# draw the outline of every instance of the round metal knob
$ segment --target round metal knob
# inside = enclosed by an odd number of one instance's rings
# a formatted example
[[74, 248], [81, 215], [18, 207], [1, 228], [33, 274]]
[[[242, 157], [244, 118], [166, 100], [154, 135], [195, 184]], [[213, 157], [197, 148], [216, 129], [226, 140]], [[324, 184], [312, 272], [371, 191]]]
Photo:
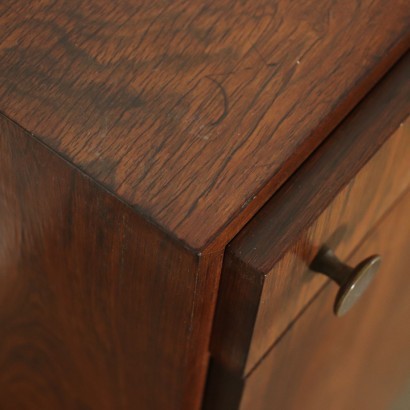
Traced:
[[342, 316], [349, 311], [354, 304], [358, 301], [373, 279], [381, 264], [381, 257], [377, 255], [370, 256], [361, 262], [354, 268], [348, 266], [339, 260], [331, 249], [327, 247], [323, 247], [319, 252], [312, 264], [311, 269], [320, 273], [324, 274], [329, 277], [340, 286], [336, 299], [334, 307], [334, 311], [337, 316]]

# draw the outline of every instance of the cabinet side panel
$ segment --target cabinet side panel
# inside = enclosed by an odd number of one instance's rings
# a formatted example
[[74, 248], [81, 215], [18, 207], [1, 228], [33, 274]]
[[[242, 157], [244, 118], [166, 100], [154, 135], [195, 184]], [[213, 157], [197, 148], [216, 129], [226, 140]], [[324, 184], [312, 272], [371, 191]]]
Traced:
[[174, 409], [198, 407], [206, 370], [208, 343], [215, 296], [216, 272], [219, 268], [218, 254], [204, 259], [190, 253], [144, 220], [131, 209], [109, 194], [4, 117], [0, 117], [0, 400], [2, 409]]

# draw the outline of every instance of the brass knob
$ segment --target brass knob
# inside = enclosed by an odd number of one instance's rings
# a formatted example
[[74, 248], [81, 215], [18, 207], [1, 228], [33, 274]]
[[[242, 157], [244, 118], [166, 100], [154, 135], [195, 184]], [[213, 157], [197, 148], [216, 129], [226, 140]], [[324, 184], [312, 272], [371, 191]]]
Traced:
[[329, 277], [340, 286], [336, 299], [334, 307], [335, 314], [340, 317], [347, 313], [358, 300], [370, 284], [379, 268], [381, 263], [381, 257], [377, 255], [370, 256], [361, 262], [354, 268], [350, 267], [339, 260], [331, 249], [327, 247], [323, 247], [314, 260], [311, 265], [311, 269], [317, 272], [324, 274]]

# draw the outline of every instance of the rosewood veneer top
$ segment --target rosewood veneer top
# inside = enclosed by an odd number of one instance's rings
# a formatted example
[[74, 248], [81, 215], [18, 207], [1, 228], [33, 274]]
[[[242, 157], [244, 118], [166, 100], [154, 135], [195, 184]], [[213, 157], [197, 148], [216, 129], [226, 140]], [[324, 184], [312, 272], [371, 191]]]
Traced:
[[26, 1], [2, 0], [0, 6], [0, 111], [157, 225], [192, 249], [206, 252], [225, 245], [350, 110], [406, 50], [408, 37], [409, 5], [407, 0], [379, 0], [227, 1], [110, 1], [106, 0], [74, 1]]

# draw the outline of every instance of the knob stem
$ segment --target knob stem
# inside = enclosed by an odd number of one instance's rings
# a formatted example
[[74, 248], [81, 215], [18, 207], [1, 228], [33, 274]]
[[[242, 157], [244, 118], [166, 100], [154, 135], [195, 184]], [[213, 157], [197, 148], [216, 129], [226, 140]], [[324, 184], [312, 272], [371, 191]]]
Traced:
[[311, 269], [317, 272], [324, 274], [330, 278], [340, 286], [344, 285], [353, 272], [353, 268], [352, 268], [338, 259], [333, 251], [329, 248], [325, 246], [326, 247], [322, 247], [317, 256], [311, 265]]

